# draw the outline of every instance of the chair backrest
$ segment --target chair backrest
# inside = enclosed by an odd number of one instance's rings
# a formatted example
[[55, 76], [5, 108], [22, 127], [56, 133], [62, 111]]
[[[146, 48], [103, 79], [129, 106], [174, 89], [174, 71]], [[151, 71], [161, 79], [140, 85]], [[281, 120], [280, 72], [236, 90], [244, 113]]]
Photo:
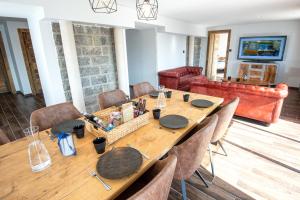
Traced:
[[150, 172], [147, 171], [146, 173], [149, 173], [150, 181], [140, 190], [128, 199], [133, 200], [167, 200], [168, 198], [169, 193], [177, 161], [177, 160], [176, 156], [172, 155], [166, 158], [166, 159], [158, 161], [157, 162], [150, 170]]
[[0, 129], [0, 145], [2, 145], [10, 142], [9, 138], [7, 136], [3, 131], [4, 130]]
[[218, 115], [218, 122], [215, 129], [211, 142], [214, 143], [221, 139], [223, 137], [227, 130], [229, 126], [233, 116], [236, 110], [239, 103], [239, 97], [237, 97], [219, 110], [216, 114]]
[[127, 98], [125, 93], [121, 90], [117, 89], [112, 91], [106, 92], [99, 94], [98, 98], [99, 100], [99, 104], [100, 110], [111, 107], [112, 106], [119, 105], [127, 102]]
[[143, 83], [139, 83], [135, 85], [133, 85], [133, 88], [134, 98], [137, 98], [141, 96], [146, 95], [156, 90], [155, 89], [149, 82], [141, 82]]
[[39, 109], [32, 112], [30, 120], [31, 120], [31, 125], [34, 126], [39, 126], [39, 130], [42, 131], [52, 127], [66, 120], [70, 120], [79, 118], [81, 115], [80, 113], [71, 102], [66, 102], [68, 103], [63, 103]]
[[178, 159], [176, 168], [174, 178], [178, 180], [190, 178], [193, 174], [200, 166], [206, 152], [215, 128], [219, 117], [215, 114], [209, 118], [207, 118], [205, 123], [202, 128], [195, 133], [189, 138], [185, 141], [179, 145], [172, 148], [169, 154], [176, 155]]

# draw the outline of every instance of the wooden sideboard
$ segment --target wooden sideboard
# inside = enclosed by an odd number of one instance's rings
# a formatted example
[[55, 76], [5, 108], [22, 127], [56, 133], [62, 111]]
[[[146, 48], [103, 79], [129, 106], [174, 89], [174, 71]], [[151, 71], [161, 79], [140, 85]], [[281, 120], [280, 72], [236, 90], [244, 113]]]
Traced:
[[274, 83], [276, 78], [277, 68], [277, 64], [273, 63], [259, 63], [247, 62], [243, 62], [239, 64], [239, 72], [238, 77], [242, 79], [245, 77], [246, 74], [248, 80], [261, 81], [272, 83]]

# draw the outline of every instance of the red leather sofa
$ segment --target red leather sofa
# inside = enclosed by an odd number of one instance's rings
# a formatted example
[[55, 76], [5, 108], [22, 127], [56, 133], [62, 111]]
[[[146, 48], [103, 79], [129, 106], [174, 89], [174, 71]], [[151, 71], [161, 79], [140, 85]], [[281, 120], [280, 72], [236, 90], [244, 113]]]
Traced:
[[240, 97], [240, 101], [236, 111], [235, 115], [244, 117], [264, 122], [268, 124], [277, 122], [279, 118], [281, 111], [284, 98], [286, 98], [288, 94], [288, 86], [282, 83], [277, 85], [276, 88], [270, 88], [251, 85], [246, 85], [242, 84], [221, 82], [211, 81], [197, 81], [191, 83], [191, 92], [224, 98], [223, 104], [227, 103], [236, 97]]
[[181, 67], [158, 72], [159, 78], [159, 85], [163, 85], [167, 88], [176, 89], [178, 90], [189, 91], [190, 87], [190, 83], [195, 79], [193, 78], [201, 79], [202, 77], [206, 79], [202, 74], [201, 76], [203, 68], [202, 67], [198, 67], [184, 66], [185, 67]]

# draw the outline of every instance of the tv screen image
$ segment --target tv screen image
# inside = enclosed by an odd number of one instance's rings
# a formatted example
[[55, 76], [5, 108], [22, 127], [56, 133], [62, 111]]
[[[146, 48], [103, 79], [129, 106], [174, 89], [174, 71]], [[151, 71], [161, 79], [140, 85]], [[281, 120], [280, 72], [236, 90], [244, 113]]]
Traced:
[[283, 60], [283, 56], [286, 42], [286, 36], [264, 36], [262, 37], [242, 37], [240, 38], [239, 49], [238, 59], [249, 60], [261, 60], [274, 61], [278, 61]]

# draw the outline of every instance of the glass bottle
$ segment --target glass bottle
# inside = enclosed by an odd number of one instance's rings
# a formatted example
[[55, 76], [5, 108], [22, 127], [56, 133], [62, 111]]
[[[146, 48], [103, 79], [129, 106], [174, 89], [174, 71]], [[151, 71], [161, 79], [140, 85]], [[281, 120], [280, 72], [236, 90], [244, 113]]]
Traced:
[[38, 172], [43, 170], [47, 168], [51, 165], [51, 159], [49, 154], [45, 146], [39, 137], [39, 127], [37, 126], [33, 126], [23, 130], [24, 133], [27, 139], [29, 144], [28, 147], [28, 151], [29, 161], [31, 168], [33, 172]]
[[166, 107], [166, 100], [164, 90], [164, 86], [159, 86], [159, 93], [157, 101], [157, 108], [161, 109], [165, 107]]

